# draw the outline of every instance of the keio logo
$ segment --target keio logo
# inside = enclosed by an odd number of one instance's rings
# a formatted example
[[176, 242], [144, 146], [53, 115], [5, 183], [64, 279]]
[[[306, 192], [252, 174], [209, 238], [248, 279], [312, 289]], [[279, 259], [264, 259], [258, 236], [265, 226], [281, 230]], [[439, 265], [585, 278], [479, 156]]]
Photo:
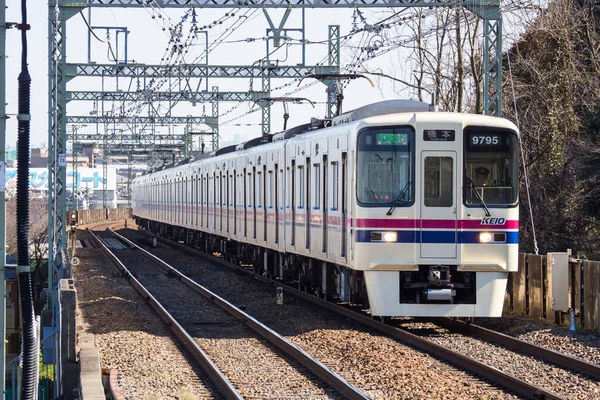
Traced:
[[504, 225], [506, 221], [506, 219], [504, 218], [483, 218], [481, 221], [481, 225]]

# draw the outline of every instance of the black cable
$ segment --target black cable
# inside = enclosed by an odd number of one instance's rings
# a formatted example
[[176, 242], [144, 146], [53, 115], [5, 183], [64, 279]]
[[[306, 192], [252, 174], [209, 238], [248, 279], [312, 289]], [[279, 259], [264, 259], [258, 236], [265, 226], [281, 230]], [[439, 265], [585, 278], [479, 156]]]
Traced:
[[22, 358], [23, 365], [21, 387], [21, 399], [31, 400], [35, 399], [35, 390], [37, 379], [38, 349], [36, 347], [36, 336], [29, 253], [29, 164], [30, 158], [29, 154], [30, 140], [30, 93], [31, 79], [27, 64], [27, 42], [26, 31], [30, 28], [27, 24], [27, 17], [26, 0], [21, 0], [22, 23], [18, 26], [21, 31], [22, 52], [21, 63], [21, 71], [18, 77], [18, 160], [17, 183], [17, 234], [19, 298], [21, 310], [23, 335]]
[[87, 27], [91, 34], [99, 41], [103, 43], [105, 42], [97, 36], [89, 24], [82, 12], [81, 10], [80, 12], [79, 12]]

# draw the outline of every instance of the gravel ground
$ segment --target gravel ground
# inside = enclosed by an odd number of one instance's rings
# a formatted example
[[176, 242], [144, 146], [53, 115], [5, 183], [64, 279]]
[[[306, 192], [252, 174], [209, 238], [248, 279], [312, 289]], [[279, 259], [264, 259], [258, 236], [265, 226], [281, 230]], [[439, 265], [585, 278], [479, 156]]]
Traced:
[[231, 381], [245, 398], [250, 399], [341, 399], [341, 396], [298, 363], [294, 361], [275, 348], [229, 314], [200, 295], [177, 281], [170, 279], [158, 268], [140, 256], [138, 252], [130, 250], [115, 251], [116, 255], [157, 300], [163, 305], [188, 332]]
[[[77, 317], [77, 332], [86, 331], [95, 335], [95, 344], [99, 348], [102, 368], [117, 368], [120, 376], [119, 384], [126, 399], [144, 400], [167, 399], [213, 399], [218, 393], [212, 390], [212, 384], [208, 381], [203, 372], [184, 356], [175, 339], [157, 316], [124, 279], [116, 277], [117, 271], [98, 249], [89, 247], [77, 249], [77, 255], [82, 263], [72, 268], [78, 291], [84, 289], [84, 302], [78, 304]], [[78, 238], [90, 243], [87, 232], [79, 230]], [[84, 311], [86, 320], [82, 320]]]
[[566, 326], [560, 326], [515, 315], [507, 315], [503, 317], [495, 319], [489, 318], [479, 319], [475, 322], [484, 327], [542, 346], [600, 365], [600, 333], [592, 333], [580, 331], [570, 332]]
[[425, 337], [433, 342], [471, 357], [486, 364], [490, 365], [532, 384], [538, 385], [565, 397], [571, 399], [600, 399], [600, 381], [538, 360], [534, 357], [519, 354], [500, 346], [481, 339], [466, 336], [459, 333], [453, 333], [432, 323], [413, 320], [407, 320], [400, 325], [412, 333]]
[[[465, 372], [353, 322], [291, 296], [284, 296], [284, 305], [277, 305], [275, 291], [227, 269], [211, 265], [203, 259], [166, 248], [148, 249], [156, 255], [167, 260], [175, 267], [201, 284], [237, 305], [244, 305], [247, 312], [284, 336], [322, 362], [362, 391], [375, 399], [418, 399], [478, 398], [493, 399], [516, 398], [510, 394]], [[150, 240], [141, 233], [129, 229], [121, 233], [132, 239], [143, 238], [148, 245]]]

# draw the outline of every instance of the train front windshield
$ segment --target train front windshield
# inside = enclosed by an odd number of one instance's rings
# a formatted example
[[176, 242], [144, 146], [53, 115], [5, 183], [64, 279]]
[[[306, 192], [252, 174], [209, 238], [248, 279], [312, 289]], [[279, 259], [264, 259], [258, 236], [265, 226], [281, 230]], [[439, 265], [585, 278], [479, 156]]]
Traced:
[[371, 207], [409, 206], [414, 203], [414, 142], [414, 131], [409, 127], [380, 127], [364, 129], [358, 134], [357, 155], [357, 199], [360, 206]]
[[476, 207], [481, 206], [481, 199], [488, 206], [504, 207], [516, 205], [518, 197], [517, 137], [515, 132], [509, 130], [485, 127], [468, 127], [464, 129], [465, 163], [464, 202], [466, 206]]

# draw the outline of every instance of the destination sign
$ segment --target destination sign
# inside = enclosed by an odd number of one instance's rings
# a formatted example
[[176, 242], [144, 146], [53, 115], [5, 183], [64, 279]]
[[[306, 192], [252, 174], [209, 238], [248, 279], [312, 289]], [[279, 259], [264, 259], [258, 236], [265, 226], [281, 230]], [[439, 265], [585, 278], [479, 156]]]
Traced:
[[408, 145], [408, 134], [377, 134], [377, 145]]
[[450, 141], [455, 141], [455, 130], [445, 130], [442, 129], [438, 130], [423, 130], [423, 141], [443, 141], [445, 142]]

